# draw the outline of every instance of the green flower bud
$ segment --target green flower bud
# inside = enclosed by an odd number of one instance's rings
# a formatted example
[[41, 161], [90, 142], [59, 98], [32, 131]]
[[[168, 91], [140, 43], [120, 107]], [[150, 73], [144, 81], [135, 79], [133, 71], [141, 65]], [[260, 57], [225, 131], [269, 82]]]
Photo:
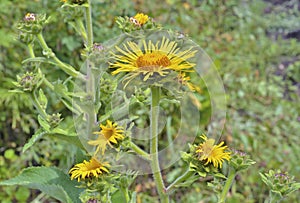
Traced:
[[264, 174], [260, 173], [262, 180], [269, 188], [274, 199], [276, 199], [275, 198], [279, 200], [283, 198], [293, 192], [299, 189], [300, 187], [300, 183], [299, 183], [295, 181], [293, 176], [289, 176], [288, 172], [283, 172], [279, 170], [276, 171], [276, 172], [272, 170], [269, 170], [269, 172]]
[[33, 43], [34, 39], [35, 39], [34, 35], [26, 33], [20, 32], [19, 35], [19, 40], [24, 43], [26, 44], [30, 44]]
[[256, 162], [249, 158], [249, 155], [248, 155], [244, 152], [237, 150], [231, 150], [232, 152], [231, 158], [229, 162], [229, 165], [234, 168], [234, 169], [236, 172], [247, 169], [250, 166], [256, 163]]
[[61, 119], [61, 115], [60, 113], [56, 113], [56, 114], [49, 115], [48, 119], [49, 125], [50, 123], [51, 128], [54, 128], [58, 126], [58, 124], [64, 119]]
[[49, 22], [49, 18], [47, 19], [45, 14], [41, 14], [27, 13], [21, 22], [20, 21], [17, 27], [22, 33], [27, 34], [31, 34], [36, 35], [40, 33], [43, 29], [45, 25]]
[[39, 86], [41, 79], [41, 78], [40, 74], [36, 74], [32, 72], [26, 72], [25, 74], [21, 76], [17, 76], [17, 83], [14, 84], [19, 87], [24, 91], [30, 92], [34, 90], [33, 89]]

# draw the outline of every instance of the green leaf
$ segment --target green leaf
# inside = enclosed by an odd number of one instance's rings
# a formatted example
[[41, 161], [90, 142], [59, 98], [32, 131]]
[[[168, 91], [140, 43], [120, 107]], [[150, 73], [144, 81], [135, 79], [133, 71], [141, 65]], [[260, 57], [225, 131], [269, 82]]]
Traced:
[[42, 128], [46, 130], [48, 133], [50, 129], [50, 126], [47, 121], [45, 121], [39, 114], [38, 117], [38, 121]]
[[35, 133], [24, 146], [22, 152], [24, 152], [29, 148], [37, 141], [47, 133], [41, 129], [40, 129], [35, 132]]
[[16, 192], [15, 195], [16, 199], [20, 202], [27, 202], [25, 201], [29, 198], [30, 194], [30, 190], [27, 188], [23, 187], [19, 187]]
[[42, 89], [40, 89], [39, 92], [38, 101], [39, 99], [40, 104], [44, 110], [46, 109], [48, 102], [48, 100], [44, 93]]
[[190, 177], [190, 178], [183, 182], [175, 185], [176, 188], [185, 187], [190, 187], [195, 181], [199, 180], [199, 176], [195, 175], [193, 176]]
[[60, 134], [50, 134], [48, 135], [65, 141], [71, 144], [73, 144], [78, 147], [84, 150], [85, 150], [85, 149], [77, 135], [76, 136], [72, 135]]
[[126, 203], [126, 199], [124, 198], [124, 194], [120, 191], [122, 190], [120, 190], [116, 191], [112, 196], [111, 199], [112, 203]]
[[77, 110], [78, 109], [73, 108], [73, 104], [68, 101], [67, 101], [63, 99], [61, 99], [61, 100], [66, 107], [74, 113], [78, 115], [81, 113]]
[[69, 176], [57, 168], [51, 167], [52, 168], [46, 167], [30, 167], [25, 169], [17, 176], [11, 179], [0, 182], [0, 185], [6, 186], [19, 185], [25, 186], [33, 189], [37, 189], [54, 198], [62, 202], [71, 203], [80, 203], [79, 194], [84, 190], [77, 187], [79, 184], [75, 181], [71, 181]]

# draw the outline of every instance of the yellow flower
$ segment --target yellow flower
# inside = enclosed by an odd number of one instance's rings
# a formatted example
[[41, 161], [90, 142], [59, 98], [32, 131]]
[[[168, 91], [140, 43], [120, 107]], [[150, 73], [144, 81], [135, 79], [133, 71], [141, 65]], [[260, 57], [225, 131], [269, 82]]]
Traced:
[[114, 57], [115, 62], [111, 64], [111, 68], [117, 68], [112, 73], [113, 76], [119, 73], [124, 72], [128, 73], [126, 79], [130, 80], [139, 75], [143, 75], [143, 81], [150, 79], [148, 78], [155, 75], [166, 76], [170, 71], [185, 72], [192, 72], [195, 65], [196, 64], [186, 61], [195, 55], [196, 51], [192, 51], [192, 47], [186, 50], [181, 51], [176, 42], [172, 41], [163, 37], [161, 41], [158, 41], [155, 45], [150, 39], [147, 43], [145, 40], [142, 41], [144, 49], [142, 50], [136, 43], [128, 41], [127, 44], [123, 44], [124, 50], [116, 46], [117, 51], [119, 51], [122, 55], [112, 53]]
[[69, 172], [71, 175], [71, 180], [78, 178], [78, 182], [82, 179], [93, 177], [97, 177], [102, 174], [105, 173], [109, 173], [108, 167], [110, 166], [107, 162], [101, 163], [98, 161], [93, 157], [92, 157], [90, 161], [88, 161], [84, 160], [83, 163], [76, 164], [73, 168], [71, 168]]
[[190, 81], [190, 77], [189, 76], [185, 76], [187, 75], [183, 72], [182, 72], [178, 74], [177, 78], [179, 83], [181, 83], [183, 85], [187, 86], [190, 90], [194, 92], [195, 91], [199, 93], [201, 93], [201, 88], [195, 85], [190, 82], [188, 81]]
[[224, 151], [227, 149], [227, 146], [221, 146], [225, 143], [223, 142], [219, 143], [221, 144], [215, 145], [215, 140], [213, 139], [206, 139], [208, 138], [204, 135], [201, 136], [201, 137], [204, 141], [203, 143], [199, 145], [196, 151], [197, 154], [198, 152], [199, 160], [204, 161], [206, 161], [205, 165], [207, 165], [209, 163], [213, 163], [213, 166], [217, 168], [219, 167], [221, 168], [224, 160], [228, 160], [231, 158], [230, 155], [232, 153]]
[[136, 22], [141, 26], [148, 22], [149, 18], [148, 15], [146, 15], [142, 13], [137, 13], [133, 18], [138, 21]]
[[36, 15], [33, 13], [27, 13], [24, 18], [26, 21], [35, 21], [36, 19]]
[[88, 141], [88, 144], [95, 146], [97, 146], [95, 153], [96, 155], [100, 150], [103, 155], [106, 149], [106, 145], [109, 144], [112, 148], [112, 144], [118, 144], [118, 141], [120, 141], [124, 139], [124, 131], [122, 127], [117, 125], [117, 123], [112, 123], [112, 121], [108, 120], [107, 121], [106, 126], [100, 124], [101, 131], [99, 132], [94, 132], [94, 134], [98, 134], [98, 138], [95, 140]]

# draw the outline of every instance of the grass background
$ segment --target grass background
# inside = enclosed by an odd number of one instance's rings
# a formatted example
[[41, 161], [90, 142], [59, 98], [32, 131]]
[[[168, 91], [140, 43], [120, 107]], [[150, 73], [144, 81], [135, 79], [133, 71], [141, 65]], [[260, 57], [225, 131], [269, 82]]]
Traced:
[[[286, 1], [282, 0], [271, 1], [253, 0], [205, 0], [199, 1], [193, 0], [183, 1], [179, 0], [151, 1], [138, 0], [130, 1], [120, 0], [121, 1], [93, 1], [94, 41], [100, 43], [120, 34], [115, 21], [115, 16], [133, 16], [138, 12], [145, 12], [166, 28], [185, 33], [205, 50], [215, 63], [222, 78], [227, 96], [227, 117], [223, 134], [223, 138], [229, 146], [246, 152], [257, 162], [251, 169], [240, 174], [232, 188], [228, 202], [262, 203], [268, 195], [267, 188], [260, 179], [258, 172], [265, 172], [272, 168], [287, 171], [299, 181], [300, 177], [300, 141], [299, 137], [300, 127], [300, 104], [299, 100], [300, 88], [300, 3], [295, 0]], [[59, 1], [37, 0], [32, 1], [18, 0], [2, 0], [0, 14], [0, 109], [0, 181], [16, 175], [24, 167], [34, 165], [57, 165], [67, 170], [73, 159], [64, 155], [74, 154], [75, 150], [66, 143], [61, 143], [45, 138], [25, 153], [21, 153], [22, 147], [38, 127], [35, 110], [25, 95], [11, 93], [7, 91], [14, 88], [11, 82], [16, 80], [16, 75], [24, 73], [28, 68], [20, 64], [28, 55], [26, 47], [17, 40], [16, 24], [27, 12], [44, 13], [52, 16], [51, 23], [44, 29], [44, 35], [49, 45], [63, 61], [68, 62], [78, 68], [82, 62], [80, 54], [83, 48], [80, 37], [71, 26], [64, 23], [61, 16]], [[199, 181], [189, 187], [178, 191], [174, 196], [177, 202], [215, 202], [216, 198], [204, 182]], [[38, 201], [47, 202], [54, 201], [40, 193], [20, 187], [0, 188], [0, 202], [23, 202]], [[138, 196], [142, 202], [152, 202], [153, 182], [143, 179], [142, 183], [137, 184], [136, 191], [140, 186], [146, 194]], [[71, 115], [60, 102], [56, 102], [54, 93], [47, 91], [53, 101], [48, 108], [54, 113], [62, 112], [65, 119], [72, 119]], [[64, 78], [64, 73], [44, 65], [45, 74], [51, 79]], [[299, 190], [282, 202], [300, 202]], [[165, 178], [172, 179], [172, 173]]]

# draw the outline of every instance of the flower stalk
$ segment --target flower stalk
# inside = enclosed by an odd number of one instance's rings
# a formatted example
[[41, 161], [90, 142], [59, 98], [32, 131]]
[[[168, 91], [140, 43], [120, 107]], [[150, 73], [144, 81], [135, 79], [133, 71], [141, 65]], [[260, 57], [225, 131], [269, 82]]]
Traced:
[[85, 28], [82, 21], [82, 18], [76, 18], [75, 21], [76, 25], [75, 29], [79, 32], [85, 42], [87, 42], [87, 36]]
[[30, 43], [27, 45], [28, 47], [29, 54], [31, 58], [35, 58], [35, 56], [33, 48], [33, 44], [31, 43]]
[[144, 159], [148, 161], [151, 160], [150, 155], [134, 143], [132, 142], [130, 142], [130, 148]]
[[46, 55], [51, 58], [57, 63], [58, 67], [62, 69], [64, 72], [73, 77], [80, 77], [78, 78], [83, 79], [85, 78], [83, 74], [77, 71], [71, 66], [62, 62], [60, 59], [58, 59], [51, 49], [48, 46], [45, 40], [44, 39], [43, 35], [40, 33], [36, 35], [42, 48], [44, 53], [44, 55]]
[[230, 169], [229, 172], [229, 174], [225, 184], [222, 191], [220, 198], [219, 203], [225, 203], [226, 197], [228, 193], [228, 192], [230, 189], [236, 175], [236, 174], [235, 170]]
[[[88, 124], [87, 127], [87, 134], [91, 136], [92, 132], [93, 127], [96, 123], [97, 119], [97, 115], [95, 111], [94, 105], [95, 99], [95, 92], [94, 77], [92, 73], [92, 65], [88, 59], [86, 62], [87, 72], [86, 79], [86, 89], [88, 94], [91, 98], [89, 99], [93, 102], [92, 103], [86, 115]], [[87, 42], [87, 46], [89, 51], [93, 44], [93, 35], [92, 24], [91, 5], [91, 1], [88, 1], [88, 7], [85, 8], [85, 15]]]
[[86, 24], [87, 40], [87, 44], [88, 48], [91, 48], [93, 44], [93, 31], [92, 22], [91, 5], [91, 1], [89, 0], [88, 3], [88, 7], [85, 8], [85, 14]]
[[48, 117], [47, 114], [40, 104], [35, 94], [33, 92], [32, 94], [31, 92], [30, 97], [32, 101], [32, 102], [37, 110], [44, 120], [47, 120]]
[[151, 161], [150, 163], [154, 179], [160, 199], [161, 203], [167, 203], [169, 202], [169, 198], [165, 191], [166, 191], [162, 177], [161, 172], [160, 165], [159, 167], [158, 150], [158, 120], [159, 110], [160, 92], [160, 88], [158, 87], [153, 86], [152, 88], [151, 86], [151, 100], [151, 110], [150, 137], [151, 135], [150, 144], [150, 151]]

